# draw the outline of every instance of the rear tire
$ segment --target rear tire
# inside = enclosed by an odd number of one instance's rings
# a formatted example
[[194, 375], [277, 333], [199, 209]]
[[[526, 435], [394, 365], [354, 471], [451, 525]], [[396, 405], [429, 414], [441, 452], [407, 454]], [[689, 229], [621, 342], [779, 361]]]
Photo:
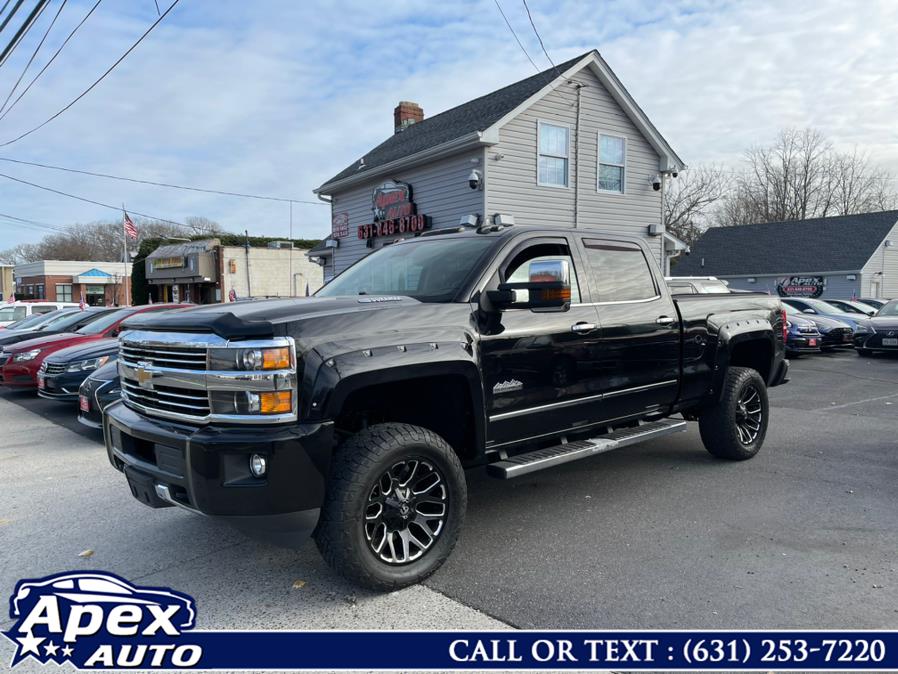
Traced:
[[453, 549], [464, 519], [467, 495], [464, 473], [456, 453], [441, 437], [427, 429], [407, 424], [387, 423], [373, 426], [356, 434], [340, 446], [335, 454], [325, 499], [315, 536], [316, 543], [323, 557], [332, 569], [355, 583], [375, 590], [390, 591], [421, 582], [441, 566]]
[[742, 367], [730, 367], [727, 372], [722, 395], [717, 405], [702, 412], [699, 421], [701, 439], [707, 451], [716, 457], [731, 460], [746, 460], [755, 456], [763, 444], [768, 424], [769, 406], [765, 382], [756, 370]]

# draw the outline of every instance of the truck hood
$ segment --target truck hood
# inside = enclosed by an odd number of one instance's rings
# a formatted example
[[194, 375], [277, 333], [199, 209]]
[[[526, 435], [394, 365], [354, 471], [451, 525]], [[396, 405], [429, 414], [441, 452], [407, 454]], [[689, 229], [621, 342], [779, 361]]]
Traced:
[[408, 297], [370, 295], [326, 298], [307, 297], [302, 298], [246, 301], [202, 306], [186, 310], [156, 314], [148, 313], [127, 319], [122, 326], [123, 330], [134, 329], [156, 331], [189, 332], [212, 332], [226, 339], [264, 338], [284, 334], [283, 324], [302, 320], [304, 325], [313, 324], [327, 317], [360, 315], [369, 316], [375, 312], [394, 311], [407, 311], [410, 307], [423, 306], [421, 302]]

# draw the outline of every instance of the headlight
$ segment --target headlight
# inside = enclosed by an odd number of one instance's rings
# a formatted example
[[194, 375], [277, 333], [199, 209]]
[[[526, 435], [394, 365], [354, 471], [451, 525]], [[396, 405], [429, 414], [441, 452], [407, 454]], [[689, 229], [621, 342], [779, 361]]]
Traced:
[[30, 351], [18, 353], [12, 357], [13, 362], [22, 362], [29, 361], [34, 359], [41, 353], [41, 349], [35, 349]]
[[76, 372], [94, 370], [100, 367], [110, 360], [110, 356], [107, 355], [97, 358], [80, 361], [71, 364], [66, 368], [67, 372]]
[[288, 414], [293, 411], [293, 390], [279, 390], [277, 391], [211, 391], [212, 412], [216, 414], [243, 415], [261, 415]]
[[278, 347], [276, 348], [222, 349], [212, 349], [210, 353], [210, 370], [264, 370], [287, 369], [291, 367], [291, 351], [289, 347]]

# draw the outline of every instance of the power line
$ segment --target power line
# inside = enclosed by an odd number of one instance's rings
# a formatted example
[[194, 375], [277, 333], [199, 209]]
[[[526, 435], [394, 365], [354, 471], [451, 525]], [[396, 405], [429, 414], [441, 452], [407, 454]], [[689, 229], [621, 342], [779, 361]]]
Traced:
[[494, 1], [508, 28], [519, 46], [527, 58], [539, 74], [541, 70], [530, 56], [520, 39], [511, 25], [498, 0], [494, 0]]
[[4, 143], [0, 143], [0, 147], [5, 147], [20, 140], [37, 131], [57, 118], [69, 109], [90, 92], [124, 60], [149, 34], [168, 14], [181, 0], [174, 0], [172, 3], [126, 52], [121, 56], [96, 80], [82, 93], [56, 113], [46, 120], [37, 126]]
[[0, 213], [0, 218], [2, 218], [16, 222], [19, 226], [30, 227], [35, 229], [39, 228], [56, 232], [67, 233], [65, 228], [22, 218], [2, 213]]
[[556, 65], [549, 55], [545, 47], [542, 39], [536, 27], [526, 0], [522, 0], [524, 7], [533, 30], [538, 40], [540, 46], [543, 52], [555, 71], [557, 76], [560, 77], [561, 75], [558, 70]]
[[38, 0], [38, 2], [14, 36], [10, 42], [0, 54], [0, 66], [2, 66], [21, 41], [48, 4], [49, 0]]
[[0, 157], [0, 161], [66, 172], [141, 184], [183, 190], [220, 195], [290, 203], [299, 203], [317, 205], [328, 205], [323, 202], [317, 201], [292, 199], [286, 198], [227, 191], [187, 186], [170, 183], [159, 182], [142, 179], [125, 177], [116, 175], [69, 168], [21, 160], [5, 157]]
[[102, 0], [97, 0], [82, 20], [78, 23], [43, 67], [19, 95], [0, 116], [0, 120], [6, 117], [9, 113], [31, 88], [49, 67], [74, 35], [81, 27], [99, 5]]
[[[119, 212], [123, 209], [119, 206], [112, 205], [87, 198], [68, 193], [1, 173], [0, 177], [59, 195], [103, 207]], [[129, 213], [161, 222], [178, 226], [194, 231], [198, 229], [186, 224], [162, 218], [133, 210]]]
[[[10, 21], [24, 2], [24, 0], [17, 0], [16, 4], [13, 7], [10, 12], [6, 17], [0, 24], [0, 34], [4, 30]], [[3, 6], [5, 10], [5, 8], [7, 3]]]
[[68, 0], [62, 0], [59, 8], [57, 12], [54, 16], [43, 36], [35, 48], [25, 67], [1, 106], [0, 111], [4, 109], [18, 87], [40, 50], [60, 15]]

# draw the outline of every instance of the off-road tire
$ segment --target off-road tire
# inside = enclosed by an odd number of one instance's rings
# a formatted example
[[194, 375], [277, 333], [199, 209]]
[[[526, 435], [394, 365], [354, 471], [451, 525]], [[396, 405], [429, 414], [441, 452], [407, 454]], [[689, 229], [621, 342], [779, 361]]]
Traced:
[[[358, 584], [379, 591], [391, 591], [421, 582], [440, 567], [452, 551], [463, 523], [467, 502], [466, 484], [463, 469], [456, 453], [439, 435], [425, 428], [402, 423], [385, 423], [370, 427], [351, 437], [338, 448], [333, 459], [324, 503], [314, 537], [321, 554], [331, 568], [341, 575]], [[419, 459], [428, 462], [439, 471], [445, 483], [447, 496], [446, 516], [441, 530], [429, 549], [418, 559], [399, 565], [392, 565], [379, 559], [369, 545], [365, 530], [365, 515], [372, 489], [383, 474], [399, 461]]]
[[[699, 426], [702, 442], [709, 453], [716, 457], [731, 460], [746, 460], [755, 456], [763, 444], [769, 419], [769, 407], [766, 386], [762, 377], [756, 370], [742, 367], [730, 367], [727, 372], [721, 398], [715, 407], [704, 410], [699, 419]], [[740, 435], [738, 419], [741, 399], [752, 389], [756, 391], [761, 415], [757, 435], [748, 442]]]

